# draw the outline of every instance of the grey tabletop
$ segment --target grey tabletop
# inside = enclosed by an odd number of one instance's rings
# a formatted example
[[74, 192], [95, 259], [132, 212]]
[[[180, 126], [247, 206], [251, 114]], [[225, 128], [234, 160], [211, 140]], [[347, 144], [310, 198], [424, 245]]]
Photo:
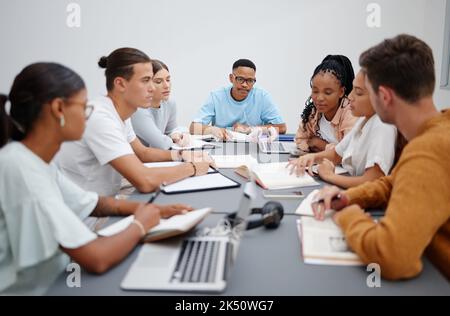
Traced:
[[[307, 265], [302, 262], [300, 243], [297, 228], [297, 217], [293, 214], [301, 200], [296, 201], [280, 201], [284, 206], [286, 214], [280, 227], [275, 230], [259, 228], [244, 233], [236, 262], [232, 269], [227, 288], [223, 295], [232, 296], [248, 295], [252, 296], [319, 295], [450, 295], [450, 284], [428, 260], [424, 258], [424, 269], [420, 276], [409, 281], [391, 282], [382, 279], [380, 288], [371, 288], [366, 284], [369, 274], [364, 267], [346, 267]], [[121, 264], [101, 276], [97, 276], [82, 272], [81, 281], [81, 288], [71, 288], [66, 285], [67, 273], [62, 273], [46, 295], [184, 295], [188, 293], [136, 292], [123, 291], [120, 287], [121, 282], [132, 263], [136, 258], [141, 246], [138, 246]], [[234, 189], [174, 195], [159, 195], [156, 202], [160, 204], [173, 203], [187, 203], [196, 208], [213, 207], [215, 213], [205, 219], [198, 228], [215, 226], [224, 214], [236, 211], [243, 189], [242, 187]], [[214, 150], [218, 154], [239, 154], [248, 153], [258, 156], [259, 161], [287, 161], [289, 154], [272, 157], [259, 153], [253, 145], [245, 144], [221, 144], [221, 148]], [[241, 183], [247, 181], [230, 170], [221, 172]], [[266, 201], [262, 195], [263, 189], [260, 193], [253, 206], [262, 206]], [[147, 201], [151, 195], [133, 194], [131, 199]], [[315, 188], [304, 189], [305, 195]]]

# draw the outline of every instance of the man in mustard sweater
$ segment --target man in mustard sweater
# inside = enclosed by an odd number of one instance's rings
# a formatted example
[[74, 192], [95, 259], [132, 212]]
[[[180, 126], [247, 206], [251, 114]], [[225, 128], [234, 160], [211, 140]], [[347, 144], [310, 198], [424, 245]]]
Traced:
[[[338, 210], [334, 217], [335, 222], [341, 227], [351, 248], [356, 252], [365, 263], [376, 263], [380, 265], [382, 276], [387, 279], [405, 279], [417, 276], [422, 270], [421, 258], [424, 253], [450, 280], [450, 158], [450, 111], [439, 112], [434, 105], [432, 97], [435, 86], [435, 66], [431, 48], [422, 41], [412, 36], [402, 35], [387, 40], [363, 53], [360, 58], [360, 64], [366, 75], [366, 83], [372, 103], [383, 122], [394, 124], [409, 142], [391, 175], [342, 192], [338, 187], [327, 187], [320, 192], [316, 199], [325, 201], [312, 204], [317, 219], [323, 219], [325, 210], [332, 209]], [[362, 210], [371, 207], [379, 208], [387, 207], [385, 216], [377, 223]]]

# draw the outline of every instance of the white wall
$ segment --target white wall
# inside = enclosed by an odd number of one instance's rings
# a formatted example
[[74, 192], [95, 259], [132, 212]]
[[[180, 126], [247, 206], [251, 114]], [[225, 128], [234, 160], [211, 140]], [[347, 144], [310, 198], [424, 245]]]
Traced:
[[[381, 7], [382, 27], [377, 29], [368, 28], [366, 24], [366, 5], [376, 1], [353, 0], [230, 0], [226, 1], [216, 0], [71, 0], [0, 0], [0, 37], [3, 41], [0, 58], [0, 92], [7, 92], [15, 75], [27, 64], [37, 61], [55, 61], [64, 63], [80, 73], [86, 81], [91, 97], [104, 92], [104, 79], [102, 71], [95, 66], [98, 58], [119, 47], [126, 46], [136, 47], [148, 53], [152, 57], [161, 59], [169, 65], [174, 79], [173, 95], [178, 102], [180, 122], [187, 125], [207, 96], [208, 92], [226, 84], [232, 63], [239, 58], [251, 58], [258, 67], [257, 77], [259, 85], [272, 93], [281, 110], [291, 132], [296, 130], [303, 104], [309, 93], [309, 80], [315, 66], [328, 54], [344, 54], [350, 57], [356, 69], [359, 53], [387, 37], [406, 32], [423, 38], [433, 47], [439, 67], [442, 54], [443, 10], [444, 0], [376, 0]], [[66, 26], [66, 7], [71, 1], [81, 5], [82, 22], [80, 29], [71, 29]], [[450, 91], [436, 91], [436, 102], [450, 106]]]

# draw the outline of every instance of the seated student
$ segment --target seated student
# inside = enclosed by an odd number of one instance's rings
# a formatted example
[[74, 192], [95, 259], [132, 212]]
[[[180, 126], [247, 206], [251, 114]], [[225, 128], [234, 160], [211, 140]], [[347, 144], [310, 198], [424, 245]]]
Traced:
[[[102, 195], [110, 196], [117, 194], [120, 189], [122, 176], [141, 192], [145, 193], [155, 191], [163, 182], [174, 182], [192, 176], [206, 174], [210, 164], [207, 155], [200, 152], [169, 151], [145, 147], [137, 138], [132, 128], [130, 118], [133, 113], [140, 107], [146, 107], [150, 106], [153, 90], [153, 74], [152, 65], [148, 56], [139, 50], [128, 48], [121, 48], [113, 52], [107, 57], [102, 57], [99, 62], [99, 66], [106, 69], [105, 73], [107, 81], [108, 94], [93, 101], [95, 108], [91, 118], [87, 123], [86, 130], [80, 141], [63, 144], [62, 148], [55, 158], [55, 162], [62, 172], [85, 190], [90, 190]], [[165, 168], [146, 168], [142, 162], [156, 162], [178, 160], [192, 161], [175, 167]]]
[[152, 60], [154, 90], [150, 108], [140, 108], [132, 115], [131, 120], [134, 131], [139, 138], [145, 145], [155, 148], [166, 149], [170, 149], [175, 143], [183, 147], [189, 145], [190, 141], [190, 135], [185, 128], [178, 128], [176, 114], [177, 116], [176, 105], [174, 101], [169, 99], [171, 90], [171, 78], [168, 67], [162, 62], [157, 60]]
[[296, 142], [299, 149], [304, 152], [319, 152], [328, 148], [332, 148], [343, 139], [346, 134], [350, 131], [356, 122], [356, 118], [351, 113], [347, 97], [353, 89], [352, 82], [354, 78], [354, 71], [351, 62], [347, 57], [340, 55], [328, 55], [315, 70], [311, 80], [312, 94], [306, 102], [305, 108], [302, 114], [302, 121], [296, 135]]
[[[448, 157], [450, 150], [450, 110], [439, 113], [433, 102], [433, 94], [435, 86], [435, 66], [432, 50], [427, 44], [413, 36], [400, 35], [392, 39], [389, 39], [363, 53], [360, 58], [360, 64], [366, 74], [366, 86], [375, 109], [383, 122], [394, 124], [405, 137], [409, 141], [391, 175], [379, 179], [345, 191], [335, 187], [327, 187], [318, 194], [317, 200], [324, 199], [325, 203], [314, 203], [313, 208], [318, 219], [324, 219], [324, 209], [334, 209], [338, 211], [334, 216], [334, 220], [342, 229], [349, 245], [359, 256], [364, 263], [375, 263], [380, 265], [382, 277], [389, 279], [406, 279], [415, 277], [421, 272], [423, 265], [420, 259], [424, 253], [450, 280], [450, 163]], [[364, 212], [364, 208], [378, 208], [387, 207], [385, 215], [380, 221], [375, 221]], [[331, 203], [331, 199], [340, 195], [340, 201]]]
[[254, 86], [256, 82], [256, 66], [251, 60], [242, 59], [235, 62], [232, 68], [232, 74], [229, 75], [229, 79], [232, 85], [228, 87], [212, 92], [207, 100], [192, 123], [190, 128], [191, 134], [211, 134], [222, 140], [230, 138], [225, 129], [231, 129], [234, 131], [247, 134], [251, 133], [253, 127], [262, 127], [267, 130], [270, 127], [274, 127], [280, 135], [286, 133], [286, 125], [281, 117], [278, 106], [275, 105], [269, 93], [259, 88]]
[[[0, 295], [43, 295], [61, 272], [65, 271], [71, 258], [89, 272], [102, 273], [119, 263], [133, 250], [147, 231], [159, 223], [160, 218], [183, 213], [192, 209], [183, 205], [162, 206], [115, 200], [109, 197], [100, 197], [95, 193], [82, 190], [59, 172], [50, 162], [64, 141], [80, 140], [85, 126], [85, 117], [91, 109], [86, 106], [87, 94], [83, 80], [71, 70], [61, 65], [52, 63], [38, 63], [27, 67], [15, 78], [9, 97], [1, 94], [0, 101], [3, 115], [1, 119], [9, 127], [1, 131], [0, 172]], [[98, 216], [123, 216], [135, 214], [135, 221], [126, 230], [112, 237], [99, 238], [81, 221], [91, 214]], [[11, 105], [10, 116], [6, 117], [3, 110], [8, 99]]]
[[[365, 75], [361, 70], [357, 75], [353, 83], [353, 89], [349, 96], [350, 103], [349, 107], [355, 117], [359, 117], [359, 119], [353, 128], [336, 147], [328, 149], [319, 153], [309, 153], [296, 160], [290, 161], [290, 165], [293, 169], [297, 169], [297, 174], [302, 175], [307, 167], [309, 172], [312, 176], [312, 165], [316, 163], [321, 163], [318, 168], [319, 175], [324, 181], [345, 188], [353, 187], [389, 174], [394, 161], [395, 155], [397, 132], [394, 126], [382, 123], [371, 104], [368, 92], [365, 86]], [[334, 171], [336, 165], [341, 164], [348, 172], [351, 176], [336, 175]]]

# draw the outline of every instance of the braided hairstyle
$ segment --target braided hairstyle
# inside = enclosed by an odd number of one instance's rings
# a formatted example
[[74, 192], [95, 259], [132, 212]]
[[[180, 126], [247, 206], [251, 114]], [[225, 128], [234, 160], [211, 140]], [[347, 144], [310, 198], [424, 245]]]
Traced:
[[[353, 81], [355, 76], [351, 61], [346, 56], [340, 55], [328, 55], [322, 62], [315, 70], [311, 79], [311, 88], [313, 79], [320, 73], [329, 73], [336, 77], [339, 82], [340, 82], [341, 86], [345, 88], [344, 97], [339, 100], [339, 104], [342, 104], [342, 99], [346, 98], [351, 92], [353, 88]], [[306, 132], [306, 125], [310, 118], [316, 114], [316, 108], [314, 104], [311, 96], [305, 101], [305, 107], [301, 116], [302, 120], [303, 128]]]

